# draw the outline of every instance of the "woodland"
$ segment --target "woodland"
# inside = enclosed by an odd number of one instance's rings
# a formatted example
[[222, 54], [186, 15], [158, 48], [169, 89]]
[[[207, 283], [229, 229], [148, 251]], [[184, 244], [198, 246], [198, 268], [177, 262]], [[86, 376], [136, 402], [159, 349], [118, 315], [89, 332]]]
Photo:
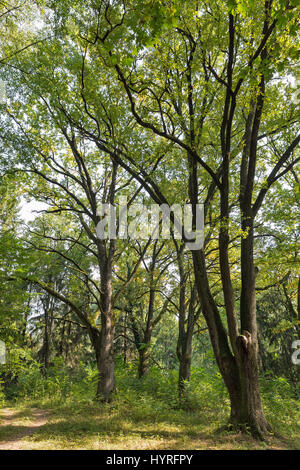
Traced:
[[[293, 0], [0, 0], [0, 358], [0, 449], [300, 449], [300, 401], [299, 156], [299, 3]], [[160, 219], [157, 238], [142, 228], [136, 236], [121, 236], [121, 224], [116, 225], [116, 236], [100, 237], [97, 228], [104, 221], [108, 204], [119, 217], [121, 198], [141, 210], [129, 219], [139, 227], [140, 217], [155, 205], [191, 207], [191, 224], [194, 229], [200, 205], [203, 219], [202, 246], [191, 247], [187, 235], [176, 236], [176, 215], [170, 211], [170, 233], [164, 237]]]

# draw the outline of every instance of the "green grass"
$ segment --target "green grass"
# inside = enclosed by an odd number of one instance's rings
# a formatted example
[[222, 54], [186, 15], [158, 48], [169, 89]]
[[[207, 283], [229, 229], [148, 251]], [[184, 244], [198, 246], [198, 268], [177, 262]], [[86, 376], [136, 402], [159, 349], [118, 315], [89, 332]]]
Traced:
[[[216, 373], [209, 375], [202, 370], [194, 370], [192, 383], [189, 388], [189, 397], [183, 407], [178, 405], [176, 385], [177, 381], [176, 371], [164, 372], [152, 368], [148, 377], [141, 381], [135, 378], [135, 368], [117, 367], [118, 389], [113, 401], [108, 404], [101, 404], [94, 401], [94, 373], [91, 368], [83, 370], [67, 382], [64, 377], [65, 372], [54, 372], [48, 379], [48, 385], [41, 386], [39, 380], [46, 381], [33, 375], [29, 381], [21, 380], [13, 398], [6, 405], [13, 405], [13, 412], [17, 413], [18, 433], [22, 433], [23, 427], [22, 448], [29, 449], [183, 449], [300, 449], [299, 403], [293, 396], [288, 384], [283, 379], [263, 380], [261, 386], [266, 414], [276, 435], [270, 436], [266, 442], [258, 442], [249, 435], [219, 430], [226, 424], [229, 414], [229, 402], [220, 376]], [[33, 407], [48, 410], [47, 423], [36, 429], [34, 433], [26, 435], [32, 419], [32, 411]], [[10, 426], [4, 426], [0, 432], [0, 441], [12, 439], [13, 432]], [[34, 382], [39, 392], [30, 393], [30, 380]], [[66, 382], [68, 386], [62, 387]]]

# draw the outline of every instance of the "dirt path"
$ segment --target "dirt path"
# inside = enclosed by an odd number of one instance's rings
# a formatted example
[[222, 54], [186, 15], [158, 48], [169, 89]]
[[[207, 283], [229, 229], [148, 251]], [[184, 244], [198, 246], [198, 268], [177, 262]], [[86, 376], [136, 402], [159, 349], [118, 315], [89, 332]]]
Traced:
[[46, 424], [49, 412], [38, 409], [32, 409], [29, 417], [17, 410], [8, 408], [0, 409], [0, 428], [6, 427], [10, 437], [6, 437], [4, 441], [0, 439], [0, 450], [21, 450], [24, 442], [26, 438], [32, 435], [43, 426]]

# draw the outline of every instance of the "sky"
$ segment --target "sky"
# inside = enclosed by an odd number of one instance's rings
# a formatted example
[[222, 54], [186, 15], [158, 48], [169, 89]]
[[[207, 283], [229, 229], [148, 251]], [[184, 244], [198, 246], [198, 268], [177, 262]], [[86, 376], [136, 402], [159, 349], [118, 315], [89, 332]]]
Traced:
[[26, 202], [24, 198], [21, 199], [20, 210], [20, 215], [26, 224], [27, 223], [35, 219], [35, 218], [38, 214], [38, 213], [34, 211], [39, 211], [44, 209], [47, 208], [47, 204], [40, 202], [36, 201]]

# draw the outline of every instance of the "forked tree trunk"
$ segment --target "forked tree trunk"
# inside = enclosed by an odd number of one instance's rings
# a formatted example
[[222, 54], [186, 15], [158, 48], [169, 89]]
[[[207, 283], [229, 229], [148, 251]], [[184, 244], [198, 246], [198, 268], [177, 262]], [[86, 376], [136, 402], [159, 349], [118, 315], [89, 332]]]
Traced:
[[[152, 332], [152, 323], [147, 322], [146, 328], [142, 333], [136, 323], [132, 309], [129, 309], [129, 318], [131, 323], [131, 327], [134, 338], [134, 342], [138, 353], [138, 378], [141, 378], [147, 374], [149, 370], [150, 353], [150, 349]], [[149, 330], [149, 325], [151, 327]]]
[[244, 330], [242, 335], [238, 336], [237, 341], [236, 353], [234, 356], [229, 347], [228, 338], [212, 296], [209, 289], [204, 263], [204, 257], [203, 253], [194, 251], [193, 256], [194, 266], [198, 292], [201, 300], [204, 315], [208, 326], [210, 337], [217, 363], [230, 397], [231, 407], [230, 424], [244, 430], [248, 429], [256, 437], [263, 439], [266, 432], [270, 431], [270, 427], [264, 415], [259, 391], [257, 357], [257, 341], [253, 339], [248, 331]]

